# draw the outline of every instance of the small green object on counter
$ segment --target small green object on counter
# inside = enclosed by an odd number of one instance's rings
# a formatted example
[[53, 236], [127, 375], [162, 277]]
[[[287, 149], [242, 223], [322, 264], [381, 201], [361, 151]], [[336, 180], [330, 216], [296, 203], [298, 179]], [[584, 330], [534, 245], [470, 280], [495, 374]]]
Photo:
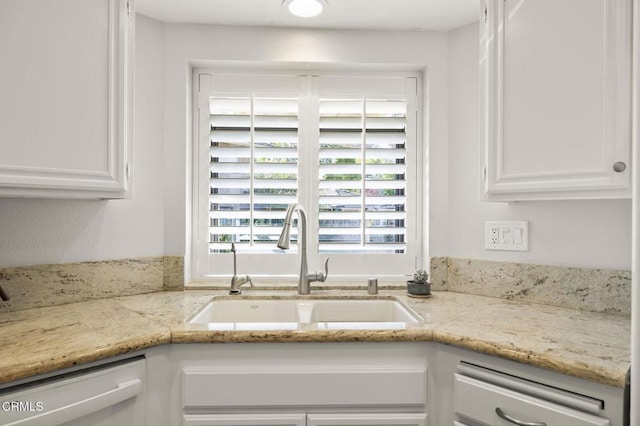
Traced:
[[428, 273], [423, 269], [418, 269], [413, 275], [413, 279], [407, 281], [407, 292], [411, 295], [418, 295], [425, 296], [431, 294], [431, 283], [428, 282]]

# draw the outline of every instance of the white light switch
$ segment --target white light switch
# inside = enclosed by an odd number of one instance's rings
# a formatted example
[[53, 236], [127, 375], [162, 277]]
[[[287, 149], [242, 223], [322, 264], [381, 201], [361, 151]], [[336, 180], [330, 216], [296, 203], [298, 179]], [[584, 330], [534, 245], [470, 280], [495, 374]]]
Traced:
[[512, 237], [512, 229], [508, 227], [503, 227], [501, 230], [502, 237], [501, 242], [503, 244], [510, 244], [513, 242]]
[[485, 249], [490, 250], [523, 251], [528, 251], [528, 221], [487, 221], [485, 224]]
[[516, 244], [522, 244], [522, 229], [517, 227], [516, 227], [514, 228], [513, 229], [513, 243]]

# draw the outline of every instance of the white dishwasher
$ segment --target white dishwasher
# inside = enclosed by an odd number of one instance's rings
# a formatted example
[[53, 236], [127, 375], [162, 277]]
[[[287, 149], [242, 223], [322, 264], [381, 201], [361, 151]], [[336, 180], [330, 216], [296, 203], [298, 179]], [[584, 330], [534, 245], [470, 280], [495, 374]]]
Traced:
[[0, 426], [53, 426], [57, 425], [74, 426], [140, 426], [145, 424], [145, 401], [144, 397], [145, 369], [145, 358], [136, 358], [132, 360], [122, 361], [23, 384], [0, 390]]

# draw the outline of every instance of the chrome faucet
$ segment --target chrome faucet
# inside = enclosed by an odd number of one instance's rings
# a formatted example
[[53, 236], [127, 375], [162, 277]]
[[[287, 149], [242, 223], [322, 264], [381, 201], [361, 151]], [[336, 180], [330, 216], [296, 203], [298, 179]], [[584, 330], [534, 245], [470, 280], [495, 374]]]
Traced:
[[237, 295], [241, 294], [241, 286], [249, 282], [250, 287], [253, 287], [253, 284], [251, 280], [250, 276], [247, 275], [243, 277], [238, 277], [237, 273], [236, 250], [235, 245], [232, 241], [231, 246], [231, 251], [233, 254], [233, 264], [234, 274], [231, 280], [229, 295]]
[[302, 295], [306, 295], [310, 293], [310, 283], [315, 281], [324, 282], [328, 275], [328, 267], [329, 257], [324, 260], [324, 272], [320, 271], [313, 273], [308, 273], [308, 265], [306, 247], [307, 230], [306, 229], [306, 214], [302, 206], [298, 204], [293, 204], [287, 209], [284, 226], [277, 244], [277, 247], [281, 249], [288, 249], [290, 244], [290, 231], [293, 213], [297, 211], [299, 220], [298, 225], [299, 230], [298, 235], [298, 250], [300, 253], [300, 271], [298, 283], [298, 294]]

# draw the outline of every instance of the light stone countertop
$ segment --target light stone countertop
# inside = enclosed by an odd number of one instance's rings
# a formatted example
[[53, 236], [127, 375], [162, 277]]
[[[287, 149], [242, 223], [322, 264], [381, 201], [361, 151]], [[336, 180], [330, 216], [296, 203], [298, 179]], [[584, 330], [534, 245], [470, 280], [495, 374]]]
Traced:
[[[453, 292], [435, 292], [430, 299], [411, 299], [401, 290], [380, 290], [380, 296], [395, 296], [422, 316], [424, 323], [410, 326], [401, 330], [316, 330], [266, 331], [213, 331], [202, 325], [188, 325], [183, 320], [214, 296], [228, 294], [222, 290], [188, 290], [172, 292], [159, 292], [10, 312], [0, 313], [0, 383], [7, 382], [168, 343], [289, 342], [425, 341], [434, 341], [493, 355], [608, 385], [623, 387], [626, 371], [630, 362], [630, 317], [623, 315], [597, 313]], [[366, 296], [365, 290], [331, 290], [312, 291], [312, 296]], [[241, 297], [295, 295], [293, 290], [246, 290]]]

